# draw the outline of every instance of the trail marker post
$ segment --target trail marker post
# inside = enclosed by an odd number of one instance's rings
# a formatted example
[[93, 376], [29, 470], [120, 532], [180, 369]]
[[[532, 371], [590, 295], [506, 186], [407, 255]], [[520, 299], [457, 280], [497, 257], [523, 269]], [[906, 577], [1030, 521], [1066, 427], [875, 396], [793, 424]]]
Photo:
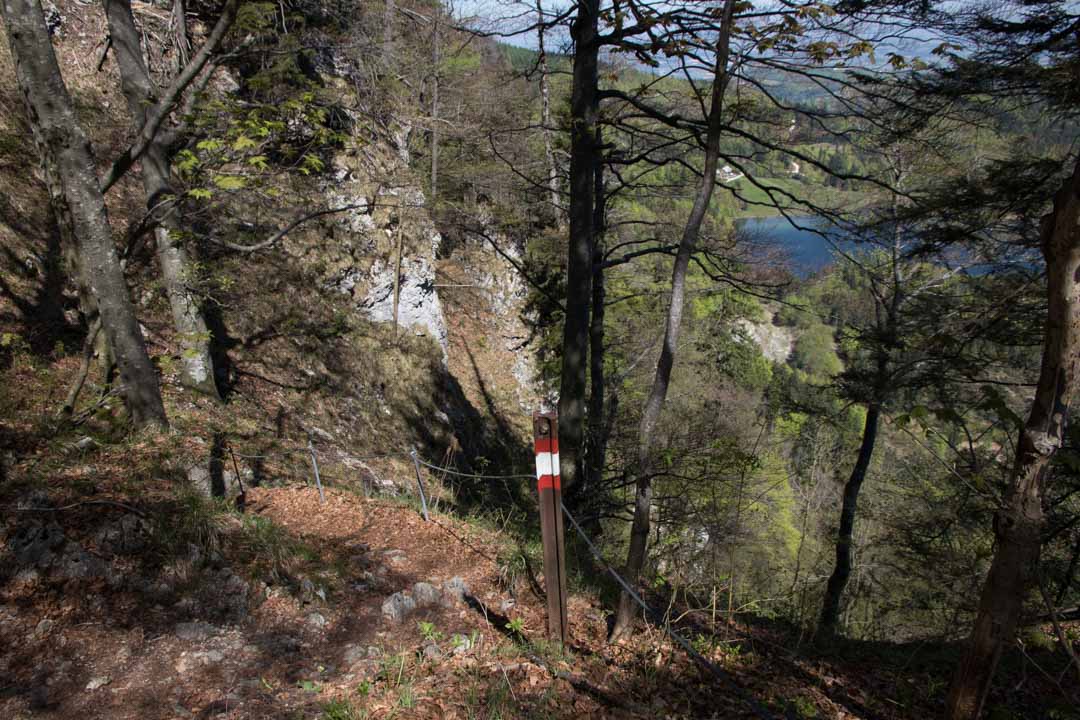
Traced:
[[561, 507], [561, 485], [559, 463], [557, 413], [533, 413], [537, 483], [541, 525], [549, 639], [565, 644], [567, 640], [566, 574], [565, 567], [564, 525]]

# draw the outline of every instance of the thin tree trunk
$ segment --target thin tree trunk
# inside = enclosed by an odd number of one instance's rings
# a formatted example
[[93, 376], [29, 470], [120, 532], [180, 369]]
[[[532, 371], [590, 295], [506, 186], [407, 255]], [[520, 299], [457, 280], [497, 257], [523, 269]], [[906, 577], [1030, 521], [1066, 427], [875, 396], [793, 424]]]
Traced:
[[179, 73], [188, 62], [190, 58], [191, 46], [187, 31], [186, 4], [185, 0], [173, 0], [173, 4], [171, 20], [174, 51], [174, 75]]
[[1080, 162], [1071, 178], [1055, 197], [1052, 211], [1042, 222], [1042, 251], [1046, 262], [1048, 305], [1041, 369], [1032, 406], [1020, 438], [1006, 496], [995, 517], [996, 550], [981, 595], [976, 621], [947, 698], [946, 717], [950, 720], [970, 720], [981, 714], [999, 657], [1013, 641], [1023, 603], [1038, 564], [1044, 518], [1042, 504], [1043, 488], [1051, 459], [1062, 443], [1080, 355]]
[[167, 426], [157, 375], [148, 355], [116, 250], [90, 144], [77, 118], [54, 53], [39, 0], [2, 0], [1, 7], [20, 89], [25, 99], [31, 125], [38, 125], [40, 134], [55, 160], [78, 245], [81, 271], [96, 300], [102, 327], [120, 374], [125, 402], [135, 427]]
[[852, 541], [859, 494], [867, 473], [876, 442], [881, 410], [880, 404], [876, 401], [868, 405], [859, 453], [854, 467], [844, 488], [839, 527], [837, 536], [835, 566], [827, 584], [819, 626], [819, 636], [827, 638], [835, 635], [840, 615], [840, 605], [844, 590], [850, 577], [852, 565]]
[[433, 16], [433, 41], [432, 58], [433, 66], [432, 70], [433, 79], [431, 115], [431, 157], [430, 180], [431, 206], [434, 207], [438, 191], [439, 130], [440, 94], [440, 39], [437, 12]]
[[[899, 344], [897, 337], [900, 311], [906, 297], [903, 287], [904, 279], [901, 265], [903, 261], [901, 225], [899, 221], [900, 195], [894, 192], [891, 198], [891, 216], [893, 220], [893, 239], [891, 251], [891, 273], [892, 293], [887, 302], [884, 295], [875, 295], [875, 308], [877, 337], [876, 364], [873, 380], [872, 394], [868, 403], [861, 444], [855, 465], [844, 489], [835, 553], [835, 564], [826, 587], [818, 628], [818, 639], [827, 640], [836, 636], [841, 617], [840, 605], [853, 568], [854, 527], [859, 495], [867, 473], [875, 447], [882, 406], [891, 392], [890, 361]], [[891, 156], [894, 162], [893, 187], [902, 188], [905, 174], [895, 147]]]
[[[586, 474], [583, 480], [585, 487], [599, 488], [606, 462], [606, 450], [608, 435], [608, 426], [605, 416], [606, 381], [604, 365], [605, 353], [604, 343], [605, 301], [606, 294], [603, 265], [603, 240], [606, 206], [604, 186], [604, 167], [599, 162], [595, 170], [594, 185], [595, 200], [593, 217], [594, 235], [591, 276], [592, 280], [591, 313], [589, 336], [590, 390], [587, 416], [589, 433]], [[598, 127], [596, 140], [602, 138]]]
[[[819, 449], [818, 440], [820, 433], [820, 427], [815, 426], [812, 449], [811, 463], [809, 477], [809, 483], [804, 487], [805, 493], [805, 502], [802, 510], [800, 524], [800, 537], [797, 549], [795, 565], [790, 593], [792, 598], [796, 597], [802, 561], [802, 555], [805, 544], [806, 534], [813, 489], [817, 485], [815, 483]], [[799, 610], [799, 625], [802, 625], [802, 608], [800, 603]]]
[[1059, 606], [1062, 604], [1075, 576], [1076, 569], [1080, 563], [1080, 534], [1078, 534], [1076, 540], [1071, 558], [1061, 586], [1058, 591], [1055, 603]]
[[66, 397], [64, 404], [58, 415], [58, 420], [62, 422], [67, 421], [72, 417], [77, 400], [88, 376], [94, 353], [95, 344], [101, 328], [100, 319], [95, 319], [88, 331], [84, 344], [79, 369]]
[[[635, 482], [635, 500], [625, 578], [631, 585], [637, 582], [645, 561], [650, 522], [652, 490], [651, 455], [655, 437], [655, 429], [666, 399], [677, 347], [684, 304], [685, 282], [690, 259], [715, 188], [722, 123], [723, 100], [729, 76], [728, 69], [731, 30], [735, 0], [726, 0], [717, 44], [702, 177], [678, 249], [672, 273], [672, 287], [661, 354], [639, 428], [638, 449], [638, 465]], [[621, 595], [611, 637], [614, 642], [629, 632], [635, 612], [633, 599], [624, 591]]]
[[538, 37], [538, 62], [540, 73], [541, 116], [542, 132], [548, 176], [548, 187], [552, 212], [560, 232], [564, 227], [563, 215], [560, 206], [558, 174], [553, 148], [550, 103], [550, 90], [549, 69], [545, 47], [545, 33], [542, 0], [537, 0], [536, 4], [538, 25], [537, 33]]
[[395, 49], [395, 35], [396, 7], [395, 0], [385, 0], [384, 11], [384, 19], [382, 53], [382, 61], [385, 68], [389, 68], [392, 63]]
[[571, 35], [575, 46], [571, 100], [571, 143], [569, 233], [565, 311], [563, 334], [559, 406], [561, 470], [564, 490], [569, 490], [582, 477], [583, 417], [585, 406], [591, 289], [595, 168], [599, 161], [596, 134], [598, 110], [598, 61], [600, 42], [598, 36], [599, 0], [577, 0], [577, 12], [571, 27]]
[[[174, 194], [170, 185], [171, 165], [168, 149], [159, 135], [149, 143], [141, 159], [142, 180], [148, 208], [158, 215], [154, 233], [157, 255], [180, 349], [181, 381], [185, 386], [219, 399], [214, 374], [214, 367], [210, 348], [211, 336], [197, 299], [189, 286], [194, 278], [194, 269], [180, 240], [181, 224], [175, 212], [165, 212], [157, 206]], [[105, 0], [104, 4], [116, 61], [121, 75], [121, 85], [134, 127], [139, 128], [145, 123], [147, 110], [157, 101], [155, 88], [140, 50], [140, 37], [134, 22], [130, 0]]]
[[606, 393], [606, 381], [604, 365], [605, 357], [605, 333], [604, 329], [606, 292], [603, 271], [597, 262], [594, 266], [591, 301], [592, 307], [589, 336], [590, 340], [589, 370], [590, 390], [588, 405], [588, 417], [589, 439], [587, 457], [587, 470], [582, 491], [587, 487], [598, 488], [606, 465], [606, 453], [609, 428], [605, 415]]
[[395, 339], [397, 337], [399, 328], [399, 314], [401, 270], [403, 257], [403, 238], [404, 212], [403, 209], [399, 212], [398, 224], [396, 230], [396, 249], [395, 270], [392, 300], [392, 310]]
[[736, 553], [738, 540], [741, 530], [742, 508], [746, 479], [745, 469], [740, 475], [736, 495], [735, 518], [731, 537], [728, 543], [729, 547], [728, 570], [728, 597], [727, 610], [728, 622], [732, 623], [735, 607], [735, 598], [737, 587]]

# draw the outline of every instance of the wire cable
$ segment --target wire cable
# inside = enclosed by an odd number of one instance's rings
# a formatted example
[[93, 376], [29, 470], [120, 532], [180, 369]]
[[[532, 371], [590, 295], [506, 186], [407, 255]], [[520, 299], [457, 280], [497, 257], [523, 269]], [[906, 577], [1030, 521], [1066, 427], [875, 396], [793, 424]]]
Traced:
[[605, 559], [563, 503], [560, 504], [563, 512], [595, 558], [599, 561], [623, 589], [646, 613], [653, 617], [659, 627], [681, 647], [698, 664], [708, 670], [716, 677], [728, 683], [755, 714], [764, 720], [777, 720], [775, 716], [753, 697], [734, 679], [732, 675], [708, 660], [697, 652], [687, 640], [670, 628], [659, 613], [646, 603], [630, 585]]
[[514, 474], [508, 475], [488, 475], [477, 473], [465, 473], [434, 465], [417, 456], [417, 461], [422, 465], [439, 472], [466, 478], [479, 479], [505, 480], [508, 479], [521, 479], [536, 480], [535, 475]]

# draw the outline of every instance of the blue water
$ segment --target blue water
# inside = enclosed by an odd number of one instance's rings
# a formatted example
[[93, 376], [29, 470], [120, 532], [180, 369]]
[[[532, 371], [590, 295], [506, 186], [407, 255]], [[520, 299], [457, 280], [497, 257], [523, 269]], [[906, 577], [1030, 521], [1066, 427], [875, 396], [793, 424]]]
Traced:
[[[755, 248], [754, 255], [771, 263], [783, 263], [796, 277], [804, 279], [818, 272], [834, 262], [835, 247], [849, 253], [860, 246], [853, 239], [821, 219], [804, 216], [794, 216], [795, 220], [802, 228], [795, 228], [783, 215], [759, 218], [748, 218], [737, 222], [738, 229]], [[1010, 254], [997, 257], [994, 263], [972, 264], [965, 260], [966, 252], [963, 248], [956, 248], [950, 254], [951, 266], [966, 264], [965, 272], [976, 276], [1009, 268], [1029, 272], [1041, 266], [1042, 261], [1037, 251], [1015, 247]], [[826, 231], [826, 237], [810, 228]]]
[[[763, 253], [779, 250], [791, 271], [797, 276], [804, 277], [816, 273], [833, 262], [833, 247], [827, 239], [817, 232], [793, 227], [785, 217], [781, 216], [750, 218], [738, 222], [738, 229], [755, 243], [760, 245]], [[808, 217], [795, 217], [796, 222], [804, 227], [824, 230], [827, 226], [817, 219]], [[842, 247], [850, 245], [842, 240], [836, 239]]]

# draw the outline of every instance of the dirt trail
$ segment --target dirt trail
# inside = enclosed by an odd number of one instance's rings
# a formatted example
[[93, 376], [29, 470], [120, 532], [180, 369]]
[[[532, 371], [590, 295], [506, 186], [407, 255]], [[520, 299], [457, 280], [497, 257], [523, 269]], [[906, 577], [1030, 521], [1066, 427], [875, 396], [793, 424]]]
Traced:
[[[11, 718], [36, 716], [96, 718], [272, 718], [317, 717], [338, 698], [377, 717], [467, 717], [470, 703], [482, 707], [493, 686], [525, 683], [524, 696], [553, 694], [551, 677], [518, 653], [491, 620], [516, 618], [527, 635], [538, 635], [543, 626], [542, 608], [534, 596], [512, 597], [500, 579], [498, 538], [492, 533], [441, 516], [426, 524], [413, 509], [330, 490], [324, 507], [312, 488], [253, 489], [248, 494], [248, 513], [271, 520], [313, 550], [335, 573], [334, 578], [305, 578], [299, 591], [256, 584], [251, 593], [261, 595], [234, 622], [206, 615], [187, 598], [176, 599], [163, 588], [156, 604], [146, 608], [122, 580], [95, 581], [75, 595], [73, 581], [62, 587], [42, 585], [42, 579], [12, 579], [0, 592], [0, 630], [3, 634], [1, 716]], [[441, 601], [414, 609], [397, 623], [382, 612], [388, 597], [402, 590], [414, 595], [418, 581], [442, 591]], [[596, 702], [574, 696], [569, 705], [575, 716], [608, 715]], [[468, 599], [454, 598], [444, 584], [453, 579], [468, 590]], [[235, 576], [224, 567], [216, 581], [224, 593]], [[592, 637], [579, 632], [578, 643], [594, 641], [603, 627], [598, 622]], [[420, 623], [430, 623], [426, 641]], [[562, 692], [576, 695], [564, 681]], [[577, 610], [588, 611], [580, 599]]]
[[[543, 644], [544, 608], [523, 577], [513, 577], [512, 546], [500, 533], [437, 513], [427, 524], [413, 508], [330, 489], [322, 506], [314, 487], [251, 488], [244, 520], [227, 514], [225, 522], [246, 524], [245, 546], [183, 555], [157, 567], [141, 561], [149, 553], [112, 532], [118, 527], [136, 530], [140, 519], [110, 506], [87, 506], [41, 518], [7, 517], [0, 528], [8, 563], [0, 587], [0, 718], [65, 718], [124, 720], [190, 718], [347, 720], [357, 718], [758, 718], [738, 696], [749, 693], [771, 708], [796, 707], [803, 717], [902, 717], [879, 699], [895, 692], [900, 677], [865, 678], [866, 665], [793, 661], [781, 632], [727, 624], [716, 631], [731, 638], [702, 651], [732, 674], [741, 691], [702, 674], [654, 628], [646, 627], [627, 645], [605, 645], [606, 619], [595, 596], [575, 594], [570, 598], [571, 651], [562, 654]], [[48, 540], [57, 558], [39, 572], [30, 566], [12, 572], [10, 558], [26, 537]], [[281, 563], [291, 580], [264, 582], [266, 557], [283, 547], [281, 535], [303, 551]], [[699, 642], [693, 623], [682, 630]]]

